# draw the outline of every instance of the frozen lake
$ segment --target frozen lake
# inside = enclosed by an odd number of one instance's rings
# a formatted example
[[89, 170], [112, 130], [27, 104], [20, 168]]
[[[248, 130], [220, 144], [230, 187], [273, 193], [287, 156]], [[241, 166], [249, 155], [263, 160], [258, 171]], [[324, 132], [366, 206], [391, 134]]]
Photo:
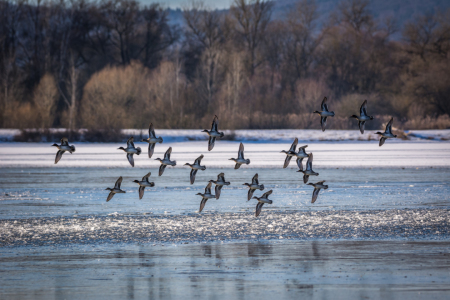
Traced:
[[[116, 149], [125, 144], [99, 144], [77, 143], [74, 155], [66, 153], [57, 165], [53, 164], [56, 149], [44, 143], [0, 143], [0, 298], [12, 299], [37, 298], [101, 298], [100, 292], [107, 288], [112, 294], [108, 299], [141, 298], [145, 295], [155, 298], [179, 298], [187, 292], [191, 298], [205, 297], [259, 299], [282, 295], [288, 298], [301, 295], [316, 299], [385, 298], [444, 299], [450, 296], [449, 246], [450, 238], [450, 142], [421, 140], [407, 141], [396, 140], [379, 147], [376, 141], [308, 142], [307, 152], [314, 152], [313, 170], [321, 174], [308, 182], [325, 180], [330, 189], [321, 191], [316, 203], [311, 204], [312, 187], [304, 184], [293, 160], [288, 169], [282, 169], [285, 156], [280, 151], [289, 149], [290, 142], [245, 142], [245, 155], [252, 163], [235, 171], [229, 158], [237, 156], [238, 142], [218, 141], [213, 151], [207, 152], [207, 141], [167, 142], [157, 145], [153, 158], [161, 157], [168, 147], [173, 146], [172, 159], [177, 160], [177, 167], [167, 167], [162, 177], [157, 177], [159, 162], [147, 157], [145, 143], [135, 143], [145, 151], [135, 158], [135, 169], [129, 165], [123, 152]], [[257, 200], [247, 201], [247, 188], [241, 184], [250, 181], [256, 172], [265, 188], [263, 192], [255, 191], [256, 196], [273, 188], [272, 205], [265, 204], [259, 218], [253, 217]], [[215, 179], [221, 171], [232, 185], [223, 188], [220, 199], [209, 199], [202, 214], [197, 214], [201, 198], [195, 194], [203, 191], [209, 179]], [[192, 161], [202, 153], [206, 171], [198, 171], [194, 185], [189, 184], [189, 168], [183, 164]], [[131, 181], [140, 178], [150, 171], [156, 187], [146, 188], [144, 198], [139, 201], [138, 186]], [[124, 176], [122, 187], [127, 193], [117, 195], [108, 203], [106, 187], [113, 187], [118, 176]]]

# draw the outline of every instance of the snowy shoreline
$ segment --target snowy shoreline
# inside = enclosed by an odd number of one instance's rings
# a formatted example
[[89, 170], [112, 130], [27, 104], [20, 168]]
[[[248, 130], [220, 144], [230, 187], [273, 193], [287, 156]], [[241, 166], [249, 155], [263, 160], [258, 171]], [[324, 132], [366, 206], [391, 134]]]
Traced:
[[[253, 130], [224, 130], [226, 136], [233, 135], [233, 140], [247, 142], [271, 142], [290, 141], [297, 137], [301, 141], [371, 141], [379, 139], [376, 130], [372, 131], [367, 130], [363, 135], [357, 130], [327, 130], [323, 133], [321, 130], [311, 129], [257, 129]], [[206, 140], [208, 136], [199, 129], [157, 129], [157, 136], [162, 136], [165, 142], [177, 142]], [[445, 141], [450, 140], [450, 129], [442, 130], [414, 130], [404, 131], [408, 140], [418, 141], [422, 140]], [[21, 129], [0, 129], [0, 142], [13, 142], [15, 137], [21, 133]], [[127, 136], [144, 137], [148, 135], [147, 129], [124, 129], [121, 133]], [[63, 128], [52, 128], [49, 132], [62, 133], [67, 130]], [[80, 134], [86, 130], [80, 129]]]

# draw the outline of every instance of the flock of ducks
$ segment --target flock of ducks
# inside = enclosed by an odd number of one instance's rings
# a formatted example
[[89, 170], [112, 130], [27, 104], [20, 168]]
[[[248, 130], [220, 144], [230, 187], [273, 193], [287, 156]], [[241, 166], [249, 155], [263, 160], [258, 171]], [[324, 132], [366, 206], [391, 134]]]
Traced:
[[[298, 138], [296, 138], [288, 151], [283, 150], [279, 153], [287, 154], [282, 168], [287, 168], [292, 158], [296, 157], [296, 163], [299, 169], [297, 172], [303, 173], [303, 181], [306, 185], [310, 176], [318, 176], [319, 174], [312, 169], [313, 157], [313, 153], [306, 154], [307, 145], [299, 147], [297, 153]], [[210, 180], [205, 189], [204, 193], [197, 193], [202, 199], [200, 205], [199, 214], [203, 210], [208, 199], [219, 199], [223, 187], [231, 184], [225, 180], [225, 174], [221, 173], [217, 176], [217, 180]], [[248, 192], [247, 201], [254, 199], [258, 201], [255, 214], [256, 218], [260, 215], [263, 205], [274, 203], [268, 197], [272, 194], [273, 190], [269, 190], [259, 197], [253, 196], [256, 190], [264, 191], [264, 185], [259, 183], [258, 174], [254, 174], [251, 184], [247, 183], [242, 184], [249, 188]], [[222, 138], [224, 133], [218, 131], [218, 118], [216, 114], [212, 122], [211, 130], [204, 129], [202, 132], [206, 132], [209, 136], [208, 145], [208, 151], [213, 150], [215, 144], [216, 138]], [[130, 137], [127, 141], [127, 148], [120, 147], [117, 149], [124, 151], [131, 166], [134, 167], [134, 161], [133, 154], [140, 155], [142, 151], [141, 148], [134, 145], [134, 138]], [[148, 157], [152, 159], [156, 143], [163, 143], [163, 137], [156, 137], [152, 122], [149, 127], [149, 138], [140, 140], [148, 143]], [[361, 134], [364, 134], [365, 122], [375, 119], [367, 114], [367, 100], [365, 100], [360, 108], [360, 116], [352, 115], [351, 118], [357, 119]], [[61, 145], [55, 144], [51, 145], [59, 148], [55, 158], [55, 164], [59, 162], [65, 152], [71, 153], [75, 152], [75, 146], [69, 145], [68, 138], [61, 138]], [[321, 111], [313, 111], [321, 116], [320, 120], [322, 131], [326, 130], [327, 117], [333, 117], [336, 113], [328, 111], [327, 100], [325, 96], [321, 105]], [[162, 176], [167, 166], [176, 166], [176, 161], [170, 159], [173, 147], [169, 147], [165, 153], [163, 159], [156, 158], [161, 164], [159, 170], [159, 176]], [[204, 171], [207, 167], [200, 164], [205, 155], [200, 155], [193, 164], [185, 163], [191, 168], [190, 177], [190, 184], [194, 184], [196, 175], [198, 170]], [[151, 171], [143, 177], [141, 181], [137, 180], [132, 181], [139, 185], [139, 199], [143, 199], [145, 187], [155, 187], [154, 182], [150, 182]], [[239, 146], [238, 157], [229, 159], [236, 163], [234, 169], [239, 169], [242, 164], [250, 165], [250, 160], [244, 158], [244, 146], [242, 141]], [[383, 145], [387, 139], [398, 137], [392, 133], [392, 128], [393, 118], [391, 118], [386, 127], [384, 132], [377, 132], [381, 137], [379, 142], [379, 146]], [[120, 176], [116, 182], [113, 188], [105, 188], [110, 191], [107, 198], [107, 202], [111, 200], [115, 194], [127, 193], [120, 188], [124, 177]], [[321, 189], [327, 189], [329, 186], [324, 184], [325, 180], [307, 184], [314, 187], [311, 203], [315, 203]], [[304, 170], [302, 162], [304, 158], [308, 158]], [[213, 182], [215, 185], [215, 194], [212, 194], [211, 189]]]

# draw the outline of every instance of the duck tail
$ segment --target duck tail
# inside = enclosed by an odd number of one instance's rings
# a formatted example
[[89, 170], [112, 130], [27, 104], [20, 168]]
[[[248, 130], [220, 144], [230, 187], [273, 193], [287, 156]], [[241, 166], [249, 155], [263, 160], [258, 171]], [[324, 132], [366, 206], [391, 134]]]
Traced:
[[324, 185], [324, 189], [328, 189], [328, 185]]
[[247, 165], [250, 164], [250, 159], [247, 159], [246, 163]]
[[137, 156], [138, 154], [139, 156], [142, 151], [140, 147], [138, 147], [136, 148], [137, 152]]
[[261, 185], [259, 189], [262, 191], [263, 189], [264, 191], [264, 185]]
[[160, 139], [159, 143], [163, 143], [163, 138], [162, 137], [158, 137], [159, 141]]

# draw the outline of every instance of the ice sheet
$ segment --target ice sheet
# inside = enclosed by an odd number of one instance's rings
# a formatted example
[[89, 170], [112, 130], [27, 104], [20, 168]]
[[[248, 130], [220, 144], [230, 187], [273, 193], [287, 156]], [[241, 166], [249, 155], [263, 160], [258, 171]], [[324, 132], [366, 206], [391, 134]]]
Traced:
[[[380, 148], [377, 141], [369, 142], [316, 142], [300, 143], [300, 145], [308, 145], [306, 152], [314, 154], [313, 165], [321, 168], [336, 167], [450, 167], [450, 142], [422, 141], [418, 142], [410, 141], [393, 141], [389, 140]], [[126, 144], [122, 143], [98, 144], [92, 143], [75, 143], [76, 153], [65, 153], [58, 165], [53, 165], [57, 149], [49, 144], [37, 143], [0, 143], [0, 167], [51, 167], [55, 169], [66, 167], [131, 167], [128, 162], [125, 153], [117, 148]], [[191, 141], [187, 142], [166, 142], [156, 145], [155, 152], [151, 160], [147, 157], [147, 143], [135, 143], [143, 149], [142, 155], [134, 155], [135, 168], [158, 168], [160, 164], [155, 158], [162, 158], [165, 152], [169, 147], [173, 148], [171, 159], [176, 160], [177, 164], [176, 168], [180, 168], [187, 162], [192, 163], [201, 153], [205, 156], [202, 162], [208, 167], [214, 167], [233, 168], [235, 163], [228, 158], [236, 158], [240, 142], [222, 141], [217, 141], [213, 150], [209, 152], [207, 148], [207, 141]], [[271, 168], [282, 166], [286, 155], [279, 152], [283, 150], [289, 150], [291, 142], [263, 143], [246, 142], [244, 155], [252, 162], [248, 165], [243, 165], [241, 169], [270, 167]], [[295, 168], [295, 160], [293, 159], [289, 168]]]

